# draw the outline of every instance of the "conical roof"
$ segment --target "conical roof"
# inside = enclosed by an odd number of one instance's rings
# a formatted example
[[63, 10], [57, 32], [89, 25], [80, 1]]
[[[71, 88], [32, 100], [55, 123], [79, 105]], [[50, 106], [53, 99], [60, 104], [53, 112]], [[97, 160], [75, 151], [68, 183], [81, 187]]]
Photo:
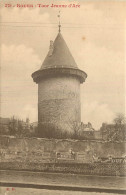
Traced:
[[50, 47], [49, 51], [40, 69], [43, 70], [41, 69], [56, 68], [76, 68], [74, 69], [78, 68], [76, 63], [68, 47], [67, 46], [65, 41], [62, 36], [60, 32], [59, 32], [54, 42], [54, 43], [51, 44]]
[[53, 44], [53, 41], [50, 41], [50, 46], [49, 51], [40, 69], [34, 72], [32, 75], [33, 80], [37, 83], [38, 83], [44, 78], [51, 77], [51, 76], [53, 77], [57, 75], [65, 75], [69, 76], [70, 75], [75, 77], [79, 79], [81, 84], [82, 83], [86, 80], [87, 74], [83, 71], [79, 69], [78, 68], [76, 63], [73, 57], [62, 36], [60, 32], [59, 32], [54, 42]]

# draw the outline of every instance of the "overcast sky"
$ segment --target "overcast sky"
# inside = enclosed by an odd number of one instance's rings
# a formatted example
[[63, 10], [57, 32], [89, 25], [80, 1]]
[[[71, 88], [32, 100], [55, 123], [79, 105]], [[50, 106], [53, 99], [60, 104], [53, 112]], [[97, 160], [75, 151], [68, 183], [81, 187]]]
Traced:
[[[80, 4], [80, 8], [62, 8], [61, 11], [62, 34], [79, 68], [85, 71], [88, 75], [85, 83], [81, 87], [81, 104], [82, 120], [84, 123], [91, 122], [97, 130], [103, 122], [111, 122], [113, 119], [116, 113], [125, 113], [125, 103], [124, 99], [125, 91], [125, 63], [125, 37], [126, 32], [125, 28], [126, 10], [126, 1], [86, 1], [82, 0], [73, 2], [66, 0], [67, 1], [57, 0], [52, 1], [44, 0], [30, 0], [24, 1], [18, 0], [22, 4], [26, 2], [31, 4], [35, 4], [39, 3], [49, 5], [53, 2], [55, 4], [69, 4], [71, 3]], [[37, 85], [32, 80], [31, 75], [35, 70], [39, 69], [48, 51], [50, 40], [54, 40], [57, 35], [58, 31], [57, 25], [58, 21], [58, 8], [8, 8], [4, 7], [5, 0], [1, 0], [0, 6], [1, 18], [1, 45], [0, 49], [1, 65], [2, 69], [1, 74], [1, 90], [2, 94], [1, 99], [1, 117], [10, 117], [14, 115], [22, 119], [29, 117], [32, 122], [37, 120]], [[12, 5], [16, 5], [17, 0], [9, 0]]]

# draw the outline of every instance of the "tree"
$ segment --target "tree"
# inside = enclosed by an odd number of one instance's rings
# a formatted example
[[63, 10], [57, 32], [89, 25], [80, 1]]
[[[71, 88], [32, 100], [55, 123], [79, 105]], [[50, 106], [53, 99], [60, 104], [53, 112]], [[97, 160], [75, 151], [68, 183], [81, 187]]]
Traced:
[[78, 139], [82, 136], [80, 134], [81, 132], [81, 124], [75, 121], [72, 123], [73, 133], [73, 137], [74, 139]]
[[17, 131], [17, 121], [15, 117], [14, 116], [10, 119], [9, 128], [10, 135], [15, 135]]
[[126, 122], [125, 117], [124, 115], [120, 113], [121, 114], [117, 114], [113, 121], [114, 122], [113, 124], [109, 124], [103, 123], [101, 128], [100, 129], [102, 132], [102, 137], [104, 140], [111, 141], [124, 141], [126, 138]]
[[126, 119], [124, 115], [125, 114], [119, 113], [118, 113], [115, 118], [114, 121], [114, 123], [118, 125], [122, 125], [126, 123]]

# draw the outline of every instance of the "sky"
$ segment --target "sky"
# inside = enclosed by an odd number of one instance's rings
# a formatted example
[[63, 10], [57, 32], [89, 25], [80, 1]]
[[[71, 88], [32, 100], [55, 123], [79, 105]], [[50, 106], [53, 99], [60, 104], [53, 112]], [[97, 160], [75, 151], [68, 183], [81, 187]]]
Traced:
[[[111, 123], [117, 113], [125, 113], [125, 54], [126, 50], [125, 46], [126, 22], [125, 24], [126, 14], [126, 1], [98, 1], [78, 0], [74, 1], [66, 0], [65, 1], [59, 0], [50, 1], [52, 0], [0, 0], [0, 45], [1, 83], [0, 87], [1, 95], [1, 104], [0, 113], [2, 117], [12, 117], [13, 115], [18, 118], [23, 119], [29, 117], [31, 122], [37, 121], [37, 84], [34, 83], [30, 75], [35, 71], [39, 69], [48, 51], [50, 40], [54, 40], [58, 32], [58, 16], [59, 8], [51, 8], [35, 7], [38, 3], [44, 5], [49, 5], [53, 4], [60, 5], [79, 4], [81, 8], [60, 8], [61, 14], [61, 32], [79, 68], [87, 73], [88, 77], [81, 87], [81, 119], [84, 123], [91, 122], [95, 129], [99, 129], [103, 122]], [[18, 4], [34, 4], [34, 8], [18, 8], [14, 5]], [[5, 3], [10, 3], [13, 7], [6, 8]]]

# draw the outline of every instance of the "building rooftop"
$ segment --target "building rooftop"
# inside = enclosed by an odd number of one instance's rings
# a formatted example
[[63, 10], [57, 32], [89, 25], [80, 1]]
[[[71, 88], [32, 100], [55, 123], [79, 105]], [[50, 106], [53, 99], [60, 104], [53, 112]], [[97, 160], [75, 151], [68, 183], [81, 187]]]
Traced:
[[0, 117], [0, 125], [8, 125], [10, 123], [10, 119], [8, 118], [4, 118]]

